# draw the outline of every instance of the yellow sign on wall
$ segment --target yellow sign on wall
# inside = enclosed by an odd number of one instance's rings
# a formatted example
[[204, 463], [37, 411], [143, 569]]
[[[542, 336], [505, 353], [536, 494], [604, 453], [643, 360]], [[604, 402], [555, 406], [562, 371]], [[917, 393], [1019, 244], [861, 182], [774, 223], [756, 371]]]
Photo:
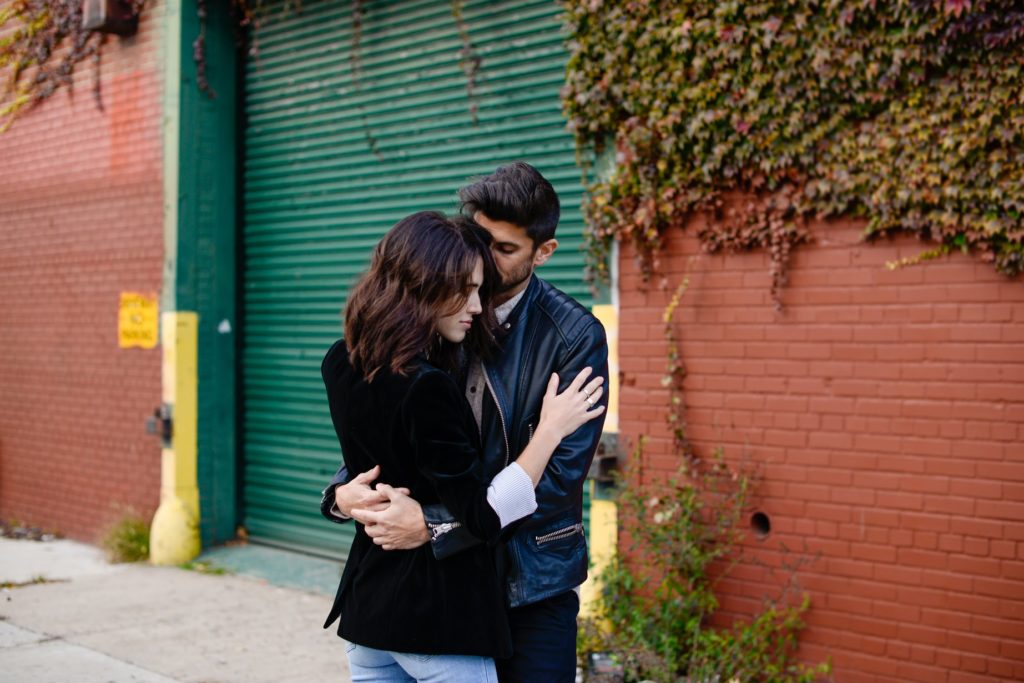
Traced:
[[135, 292], [121, 292], [118, 319], [118, 342], [120, 348], [126, 348], [137, 347], [147, 349], [155, 348], [158, 341], [158, 299], [156, 294], [149, 295]]

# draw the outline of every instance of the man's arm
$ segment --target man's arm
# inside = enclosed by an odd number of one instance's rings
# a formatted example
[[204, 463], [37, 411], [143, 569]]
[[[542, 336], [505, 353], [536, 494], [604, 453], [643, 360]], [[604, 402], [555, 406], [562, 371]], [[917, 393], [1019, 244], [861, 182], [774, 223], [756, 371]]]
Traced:
[[323, 490], [320, 508], [322, 516], [331, 522], [340, 523], [344, 523], [352, 519], [346, 514], [342, 513], [336, 502], [336, 491], [344, 487], [348, 479], [348, 472], [347, 467], [343, 462], [328, 484]]
[[[602, 415], [586, 423], [569, 436], [562, 440], [552, 457], [536, 490], [538, 509], [535, 514], [545, 518], [565, 510], [567, 498], [576, 496], [581, 489], [600, 441], [607, 411], [608, 394], [604, 393], [595, 405], [604, 406], [606, 410]], [[608, 351], [606, 335], [600, 322], [594, 318], [555, 369], [561, 379], [559, 391], [581, 371], [588, 366], [594, 369], [594, 376], [604, 377], [604, 386], [608, 387]]]
[[[342, 464], [324, 491], [321, 503], [321, 514], [329, 520], [338, 523], [343, 523], [353, 519], [362, 522], [364, 521], [351, 513], [356, 509], [379, 511], [386, 509], [390, 501], [385, 493], [372, 487], [372, 483], [380, 476], [379, 465], [355, 477], [346, 483], [348, 476], [347, 466]], [[390, 490], [406, 496], [410, 493], [405, 487]]]

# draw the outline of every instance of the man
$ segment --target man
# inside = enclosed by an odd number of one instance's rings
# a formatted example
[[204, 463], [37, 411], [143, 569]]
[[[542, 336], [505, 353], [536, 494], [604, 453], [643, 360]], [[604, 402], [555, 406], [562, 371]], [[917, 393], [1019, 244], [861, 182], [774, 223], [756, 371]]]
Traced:
[[[492, 248], [502, 281], [495, 301], [501, 352], [488, 363], [471, 362], [466, 372], [465, 391], [481, 429], [487, 476], [493, 476], [524, 450], [538, 421], [546, 385], [552, 373], [558, 373], [562, 390], [587, 366], [607, 382], [607, 344], [602, 324], [575, 300], [534, 275], [534, 270], [549, 259], [559, 244], [554, 235], [560, 213], [558, 197], [550, 183], [533, 166], [517, 161], [458, 191], [463, 210], [492, 235]], [[501, 681], [575, 681], [576, 621], [579, 608], [578, 588], [586, 578], [588, 559], [582, 521], [582, 493], [585, 478], [600, 438], [604, 416], [590, 421], [560, 443], [536, 489], [536, 511], [508, 528], [503, 555], [514, 656], [496, 663]], [[386, 550], [411, 549], [429, 541], [439, 560], [479, 541], [466, 533], [443, 506], [421, 506], [402, 492], [383, 485], [373, 489], [369, 486], [379, 473], [378, 468], [349, 479], [343, 466], [323, 493], [322, 512], [331, 521], [343, 521], [348, 515], [365, 524], [368, 535]]]

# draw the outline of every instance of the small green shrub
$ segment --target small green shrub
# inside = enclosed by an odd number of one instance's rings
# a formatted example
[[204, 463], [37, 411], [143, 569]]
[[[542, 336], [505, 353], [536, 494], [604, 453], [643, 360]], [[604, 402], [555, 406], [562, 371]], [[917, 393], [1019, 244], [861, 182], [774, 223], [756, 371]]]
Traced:
[[630, 539], [627, 553], [616, 556], [599, 575], [601, 593], [596, 617], [581, 623], [579, 650], [585, 661], [591, 652], [607, 652], [624, 667], [625, 681], [695, 682], [727, 681], [808, 682], [828, 673], [829, 665], [808, 666], [795, 660], [799, 635], [804, 626], [802, 616], [810, 607], [809, 595], [793, 603], [785, 590], [777, 601], [768, 601], [750, 621], [738, 620], [730, 627], [715, 626], [710, 619], [719, 607], [714, 586], [738, 560], [737, 544], [743, 538], [739, 526], [744, 517], [755, 481], [753, 474], [727, 467], [719, 451], [709, 463], [690, 460], [673, 479], [639, 486], [634, 478], [619, 490], [620, 519]]
[[126, 508], [121, 511], [117, 519], [107, 527], [101, 538], [100, 545], [105, 550], [108, 560], [113, 563], [135, 562], [149, 559], [150, 533], [149, 524], [134, 510]]

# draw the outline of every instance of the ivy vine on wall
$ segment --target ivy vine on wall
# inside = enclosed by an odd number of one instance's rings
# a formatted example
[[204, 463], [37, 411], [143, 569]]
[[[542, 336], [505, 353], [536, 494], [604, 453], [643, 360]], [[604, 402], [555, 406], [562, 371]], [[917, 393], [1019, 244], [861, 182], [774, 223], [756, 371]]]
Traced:
[[706, 251], [769, 248], [775, 304], [792, 248], [809, 239], [804, 221], [811, 217], [862, 216], [868, 219], [867, 236], [909, 231], [934, 246], [919, 258], [933, 257], [955, 249], [974, 252], [1010, 277], [1024, 270], [1024, 4], [1017, 0], [783, 0], [760, 2], [696, 0], [567, 0], [566, 18], [570, 33], [564, 109], [580, 149], [614, 146], [615, 170], [591, 184], [586, 213], [593, 275], [604, 276], [606, 251], [614, 238], [636, 245], [645, 273], [651, 274], [665, 230], [683, 226], [695, 211], [707, 211], [713, 219], [698, 235]]
[[[72, 87], [72, 75], [78, 64], [91, 58], [95, 65], [93, 90], [97, 106], [102, 109], [100, 85], [100, 63], [105, 34], [82, 28], [82, 0], [0, 0], [0, 134], [8, 129], [18, 115], [51, 96], [59, 87]], [[466, 78], [468, 108], [473, 124], [477, 125], [476, 85], [482, 62], [470, 35], [463, 13], [464, 0], [449, 0], [452, 16], [461, 44], [459, 52], [460, 67]], [[213, 0], [227, 3], [234, 24], [240, 33], [239, 44], [243, 43], [242, 32], [247, 32], [249, 57], [259, 58], [258, 32], [262, 19], [260, 0]], [[191, 45], [197, 71], [196, 80], [198, 88], [212, 98], [217, 97], [206, 76], [206, 49], [207, 0], [195, 0], [195, 11], [200, 23], [200, 32]], [[349, 55], [351, 77], [358, 91], [362, 74], [361, 46], [362, 30], [366, 12], [365, 0], [350, 0], [352, 33]], [[126, 0], [135, 16], [145, 10], [145, 0]], [[285, 11], [301, 12], [301, 0], [284, 0]], [[376, 141], [366, 125], [367, 144], [380, 159]]]
[[1, 0], [0, 5], [0, 75], [4, 80], [0, 84], [0, 132], [6, 130], [20, 112], [49, 97], [61, 87], [71, 87], [73, 72], [77, 63], [91, 59], [95, 64], [93, 92], [97, 105], [102, 108], [99, 85], [100, 65], [104, 35], [82, 29], [82, 0]]

